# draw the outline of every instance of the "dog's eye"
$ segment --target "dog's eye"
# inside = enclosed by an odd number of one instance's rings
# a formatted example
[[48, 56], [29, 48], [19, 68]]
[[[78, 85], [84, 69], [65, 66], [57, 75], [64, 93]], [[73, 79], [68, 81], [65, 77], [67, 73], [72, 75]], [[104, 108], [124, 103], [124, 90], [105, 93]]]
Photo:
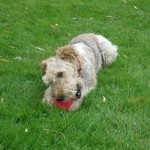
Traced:
[[63, 73], [62, 72], [58, 72], [57, 74], [57, 78], [59, 78], [63, 77]]

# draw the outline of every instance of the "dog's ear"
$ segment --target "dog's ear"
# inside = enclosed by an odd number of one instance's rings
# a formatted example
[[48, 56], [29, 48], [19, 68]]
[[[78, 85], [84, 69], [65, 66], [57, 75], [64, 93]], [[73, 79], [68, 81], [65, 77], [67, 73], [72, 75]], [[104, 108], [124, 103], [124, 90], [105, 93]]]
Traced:
[[76, 59], [75, 58], [77, 55], [73, 48], [74, 47], [69, 46], [71, 45], [66, 45], [68, 46], [61, 47], [57, 50], [56, 55], [57, 53], [57, 56], [66, 61], [72, 62]]
[[48, 59], [45, 59], [47, 60], [43, 60], [41, 63], [41, 67], [43, 77], [46, 73], [47, 65]]

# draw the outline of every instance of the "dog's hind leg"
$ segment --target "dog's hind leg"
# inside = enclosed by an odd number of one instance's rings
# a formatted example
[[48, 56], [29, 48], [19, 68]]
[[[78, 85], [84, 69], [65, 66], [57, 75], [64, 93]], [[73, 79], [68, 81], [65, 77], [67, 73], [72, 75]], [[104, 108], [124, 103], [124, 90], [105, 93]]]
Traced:
[[118, 51], [118, 47], [117, 46], [112, 44], [109, 40], [104, 37], [100, 35], [96, 35], [96, 36], [98, 40], [99, 49], [102, 57], [103, 57], [103, 65], [105, 66], [110, 64], [114, 62], [118, 54], [117, 49]]

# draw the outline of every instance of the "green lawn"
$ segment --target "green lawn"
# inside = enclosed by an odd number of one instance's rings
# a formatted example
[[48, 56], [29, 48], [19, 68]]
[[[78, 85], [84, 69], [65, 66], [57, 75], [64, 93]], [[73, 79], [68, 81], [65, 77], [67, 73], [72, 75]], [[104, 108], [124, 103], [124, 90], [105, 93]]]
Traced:
[[[150, 0], [61, 0], [21, 0], [1, 0], [0, 3], [0, 150], [96, 150], [150, 150], [150, 11], [149, 13], [150, 4]], [[79, 111], [73, 112], [68, 112], [49, 107], [41, 103], [44, 91], [46, 88], [41, 79], [40, 62], [44, 59], [55, 54], [55, 49], [66, 44], [75, 36], [87, 32], [91, 32], [101, 34], [109, 39], [115, 44], [119, 46], [119, 56], [114, 64], [101, 70], [98, 75], [98, 81], [97, 88], [88, 95], [84, 104]]]

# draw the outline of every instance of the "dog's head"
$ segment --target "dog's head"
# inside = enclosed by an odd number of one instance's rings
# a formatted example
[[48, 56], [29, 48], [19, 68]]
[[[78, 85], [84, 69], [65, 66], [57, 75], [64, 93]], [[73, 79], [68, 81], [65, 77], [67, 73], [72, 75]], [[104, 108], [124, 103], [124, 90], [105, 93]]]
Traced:
[[70, 98], [75, 98], [73, 99], [80, 98], [81, 96], [81, 90], [83, 85], [82, 82], [80, 75], [79, 77], [78, 61], [76, 60], [77, 56], [77, 55], [74, 50], [71, 46], [64, 46], [66, 47], [59, 48], [57, 51], [57, 55], [48, 59], [42, 61], [41, 68], [42, 66], [42, 72], [43, 76], [42, 79], [44, 82], [46, 84], [50, 86], [51, 86], [51, 97], [53, 97], [55, 99], [62, 100], [66, 100]]

